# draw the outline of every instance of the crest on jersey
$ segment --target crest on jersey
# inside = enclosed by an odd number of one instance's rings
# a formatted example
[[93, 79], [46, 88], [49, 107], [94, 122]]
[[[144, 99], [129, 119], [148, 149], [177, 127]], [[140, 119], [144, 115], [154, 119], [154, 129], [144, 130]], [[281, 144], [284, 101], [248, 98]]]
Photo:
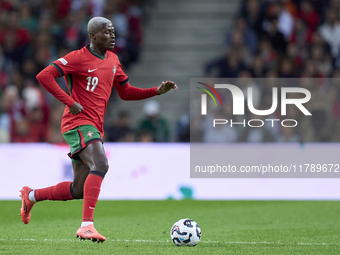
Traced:
[[114, 65], [112, 70], [113, 72], [113, 78], [115, 76], [116, 70], [117, 70], [116, 65]]
[[87, 134], [88, 137], [92, 138], [92, 137], [94, 133], [91, 131], [90, 130]]

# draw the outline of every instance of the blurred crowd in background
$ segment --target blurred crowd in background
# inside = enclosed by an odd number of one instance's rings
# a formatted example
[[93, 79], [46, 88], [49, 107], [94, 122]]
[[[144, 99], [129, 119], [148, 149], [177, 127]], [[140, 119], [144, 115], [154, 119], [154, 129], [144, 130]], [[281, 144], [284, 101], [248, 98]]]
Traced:
[[[48, 142], [59, 143], [64, 141], [60, 133], [61, 116], [65, 106], [44, 90], [38, 83], [35, 77], [41, 70], [57, 59], [73, 50], [79, 49], [89, 43], [87, 32], [87, 23], [92, 16], [104, 16], [113, 21], [116, 35], [116, 44], [114, 51], [119, 57], [125, 71], [133, 64], [138, 61], [143, 37], [143, 24], [148, 20], [147, 9], [152, 8], [153, 0], [34, 0], [0, 0], [0, 142]], [[57, 79], [60, 86], [67, 92], [66, 84], [63, 79]]]
[[[225, 50], [219, 58], [211, 60], [205, 67], [202, 76], [220, 78], [241, 78], [245, 80], [244, 86], [251, 84], [254, 89], [258, 109], [270, 109], [273, 83], [256, 83], [256, 78], [313, 78], [318, 81], [301, 85], [311, 91], [313, 104], [308, 106], [313, 116], [307, 119], [298, 109], [290, 109], [287, 115], [298, 120], [299, 128], [283, 128], [279, 126], [273, 129], [230, 128], [226, 126], [214, 129], [209, 128], [205, 120], [194, 120], [193, 130], [202, 142], [337, 142], [340, 138], [340, 83], [335, 79], [330, 82], [327, 78], [340, 78], [340, 0], [244, 0], [230, 30], [226, 31]], [[125, 71], [139, 59], [143, 40], [143, 27], [147, 24], [149, 11], [154, 5], [154, 0], [0, 0], [0, 142], [41, 142], [64, 143], [63, 137], [60, 132], [60, 119], [65, 106], [44, 90], [38, 83], [35, 77], [37, 73], [56, 59], [88, 43], [87, 22], [92, 16], [104, 16], [113, 21], [116, 33], [116, 45], [114, 51], [119, 57]], [[114, 125], [105, 127], [106, 131], [105, 140], [114, 141], [169, 142], [169, 132], [175, 133], [175, 142], [190, 142], [189, 117], [184, 115], [176, 125], [176, 130], [170, 130], [168, 121], [160, 116], [159, 103], [151, 100], [145, 104], [143, 111], [145, 115], [136, 126], [132, 125], [129, 112], [121, 111]], [[231, 103], [215, 114], [226, 117], [230, 115]], [[58, 83], [67, 92], [67, 88], [63, 79], [59, 79]], [[248, 113], [247, 118], [255, 118]]]
[[[205, 77], [228, 78], [239, 78], [244, 87], [249, 86], [253, 87], [253, 100], [256, 109], [269, 109], [272, 104], [272, 87], [290, 86], [288, 78], [313, 78], [313, 81], [296, 84], [309, 90], [313, 97], [306, 106], [313, 115], [306, 118], [295, 106], [291, 108], [286, 117], [280, 115], [279, 111], [272, 117], [279, 119], [296, 119], [300, 124], [295, 128], [283, 128], [278, 125], [274, 128], [246, 128], [225, 126], [215, 129], [206, 124], [206, 119], [194, 132], [201, 132], [201, 140], [205, 142], [338, 142], [340, 138], [340, 84], [337, 78], [340, 78], [340, 0], [274, 0], [270, 1], [252, 0], [245, 0], [242, 5], [231, 29], [226, 35], [225, 41], [226, 51], [218, 57], [205, 65]], [[230, 117], [231, 101], [230, 103], [215, 115], [219, 116]], [[285, 78], [287, 82], [258, 82], [257, 78], [272, 78]], [[245, 119], [264, 119], [248, 113]]]

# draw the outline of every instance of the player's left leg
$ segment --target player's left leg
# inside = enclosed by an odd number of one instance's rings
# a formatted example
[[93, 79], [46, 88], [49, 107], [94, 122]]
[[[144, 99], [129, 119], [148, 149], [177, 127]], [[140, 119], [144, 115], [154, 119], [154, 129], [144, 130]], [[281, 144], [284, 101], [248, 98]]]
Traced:
[[32, 189], [26, 186], [20, 190], [21, 194], [22, 201], [21, 216], [22, 220], [25, 224], [29, 223], [31, 216], [31, 212], [33, 205], [37, 202], [46, 200], [63, 201], [72, 200], [77, 198], [73, 194], [72, 182], [66, 181], [53, 186], [48, 187], [40, 189]]
[[29, 199], [29, 193], [34, 190], [27, 186], [24, 186], [20, 191], [20, 196], [22, 200], [22, 205], [20, 211], [21, 221], [27, 224], [29, 223], [31, 216], [31, 210], [36, 201], [35, 200], [33, 201]]
[[47, 200], [60, 201], [64, 201], [83, 198], [83, 186], [89, 172], [89, 168], [85, 165], [80, 162], [73, 161], [72, 164], [74, 173], [74, 177], [73, 182], [67, 181], [59, 183], [56, 185], [44, 188], [38, 189], [32, 189], [26, 186], [21, 189], [22, 206], [20, 215], [21, 215], [22, 220], [25, 224], [29, 223], [31, 216], [31, 212], [32, 208], [36, 202]]

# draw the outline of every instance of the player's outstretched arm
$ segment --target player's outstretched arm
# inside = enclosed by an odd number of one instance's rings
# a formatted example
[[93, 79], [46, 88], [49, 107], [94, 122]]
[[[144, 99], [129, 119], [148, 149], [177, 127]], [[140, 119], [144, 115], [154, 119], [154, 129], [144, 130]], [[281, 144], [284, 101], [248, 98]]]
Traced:
[[172, 81], [169, 80], [165, 82], [163, 80], [162, 84], [157, 88], [157, 93], [160, 95], [165, 93], [172, 89], [174, 89], [176, 91], [178, 90], [178, 86]]
[[120, 98], [124, 100], [140, 100], [149, 98], [154, 96], [163, 94], [167, 92], [171, 89], [177, 90], [178, 89], [177, 85], [173, 82], [172, 81], [168, 81], [166, 82], [162, 82], [161, 86], [150, 88], [144, 88], [146, 89], [131, 86], [129, 85], [131, 84], [127, 83], [122, 86], [117, 86], [115, 87], [117, 91]]

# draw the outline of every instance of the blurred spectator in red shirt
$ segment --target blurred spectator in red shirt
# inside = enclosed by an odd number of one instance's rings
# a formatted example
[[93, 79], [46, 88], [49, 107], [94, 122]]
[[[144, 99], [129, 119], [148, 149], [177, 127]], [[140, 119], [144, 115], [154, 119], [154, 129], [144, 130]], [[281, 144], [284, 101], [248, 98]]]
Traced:
[[312, 3], [308, 0], [303, 0], [305, 1], [302, 1], [300, 10], [298, 12], [297, 17], [300, 19], [305, 21], [308, 27], [312, 32], [316, 31], [317, 27], [319, 23], [320, 18], [318, 13], [315, 9]]
[[67, 17], [70, 12], [71, 6], [71, 0], [61, 0], [57, 1], [58, 5], [57, 10], [57, 19], [63, 19]]

